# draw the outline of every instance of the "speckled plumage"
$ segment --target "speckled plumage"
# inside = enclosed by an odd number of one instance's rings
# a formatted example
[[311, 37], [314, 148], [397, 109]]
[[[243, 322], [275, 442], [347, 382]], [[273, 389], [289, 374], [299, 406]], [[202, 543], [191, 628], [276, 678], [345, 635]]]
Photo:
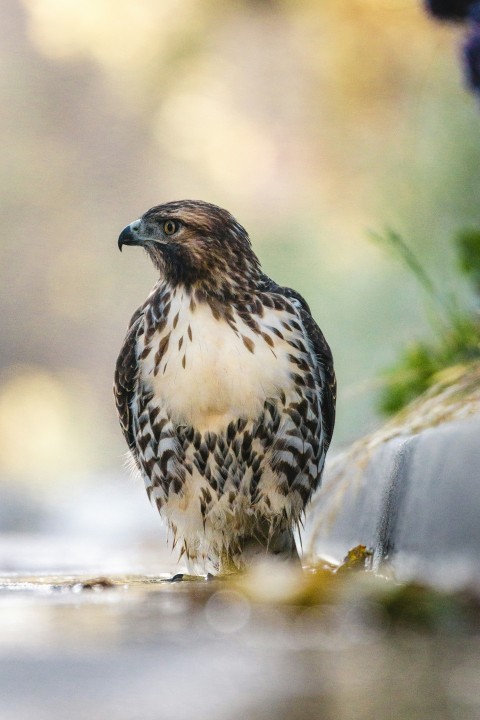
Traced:
[[289, 557], [296, 554], [293, 531], [320, 479], [334, 424], [335, 408], [335, 380], [331, 352], [305, 301], [295, 291], [280, 287], [263, 274], [246, 232], [227, 211], [200, 201], [179, 201], [153, 208], [123, 231], [118, 243], [144, 246], [160, 273], [160, 279], [143, 305], [134, 314], [116, 365], [115, 394], [121, 426], [136, 464], [145, 481], [147, 493], [168, 524], [187, 559], [217, 571], [229, 563], [241, 568], [251, 554], [268, 551]]

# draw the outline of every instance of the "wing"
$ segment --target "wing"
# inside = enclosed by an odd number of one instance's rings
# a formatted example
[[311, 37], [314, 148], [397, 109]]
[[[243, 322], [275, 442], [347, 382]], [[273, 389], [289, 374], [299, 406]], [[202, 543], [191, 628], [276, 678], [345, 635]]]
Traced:
[[333, 434], [335, 420], [336, 396], [336, 380], [332, 354], [329, 346], [323, 334], [313, 318], [307, 303], [301, 295], [290, 288], [280, 286], [265, 275], [265, 284], [264, 288], [267, 292], [279, 294], [293, 301], [297, 307], [304, 327], [311, 350], [317, 362], [316, 367], [317, 381], [321, 390], [321, 403], [323, 423], [325, 433], [326, 449], [329, 445]]
[[135, 457], [136, 451], [135, 438], [133, 433], [131, 404], [136, 385], [138, 366], [136, 351], [137, 334], [142, 323], [144, 308], [140, 307], [135, 313], [130, 322], [126, 337], [117, 360], [114, 381], [114, 395], [121, 428], [130, 449]]

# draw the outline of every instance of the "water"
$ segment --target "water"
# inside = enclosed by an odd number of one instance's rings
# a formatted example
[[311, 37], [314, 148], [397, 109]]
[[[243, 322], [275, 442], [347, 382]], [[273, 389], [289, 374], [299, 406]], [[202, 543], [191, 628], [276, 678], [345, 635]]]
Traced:
[[480, 717], [480, 646], [478, 598], [466, 592], [447, 595], [417, 586], [401, 586], [390, 580], [352, 571], [332, 575], [331, 568], [300, 571], [283, 566], [261, 565], [246, 577], [226, 580], [171, 583], [156, 571], [132, 575], [114, 573], [22, 574], [14, 571], [0, 578], [0, 720], [111, 718], [118, 720], [216, 720], [254, 718], [258, 720], [299, 720], [315, 718], [330, 720], [414, 719], [418, 718], [468, 720]]

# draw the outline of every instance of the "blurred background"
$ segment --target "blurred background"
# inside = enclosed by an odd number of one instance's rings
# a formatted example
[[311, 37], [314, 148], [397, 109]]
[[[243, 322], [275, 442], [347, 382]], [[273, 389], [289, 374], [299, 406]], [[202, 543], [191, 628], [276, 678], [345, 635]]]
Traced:
[[[463, 90], [459, 60], [461, 29], [429, 20], [419, 0], [140, 0], [3, 0], [1, 29], [2, 235], [1, 241], [0, 480], [2, 487], [0, 564], [5, 570], [34, 564], [30, 539], [41, 549], [41, 566], [91, 562], [123, 562], [130, 548], [153, 539], [156, 553], [162, 544], [160, 524], [139, 483], [131, 480], [124, 466], [124, 442], [117, 423], [111, 389], [114, 364], [130, 317], [155, 281], [155, 271], [143, 253], [127, 248], [121, 256], [115, 243], [121, 229], [151, 206], [173, 199], [200, 198], [228, 208], [248, 230], [266, 272], [280, 283], [294, 287], [306, 297], [334, 352], [339, 385], [336, 449], [374, 428], [380, 421], [374, 411], [382, 373], [411, 339], [431, 333], [421, 288], [399, 263], [368, 237], [389, 227], [402, 234], [442, 289], [468, 295], [452, 269], [451, 233], [477, 222], [480, 173], [479, 115], [475, 100]], [[69, 558], [57, 535], [70, 536]]]

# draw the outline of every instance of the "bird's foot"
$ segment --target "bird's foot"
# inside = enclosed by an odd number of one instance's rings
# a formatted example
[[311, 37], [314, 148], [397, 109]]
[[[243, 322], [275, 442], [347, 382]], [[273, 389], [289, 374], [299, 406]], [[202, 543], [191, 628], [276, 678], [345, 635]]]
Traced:
[[237, 569], [234, 571], [226, 571], [228, 572], [221, 571], [215, 574], [208, 573], [207, 577], [207, 581], [220, 581], [231, 580], [236, 578], [245, 571]]
[[194, 575], [183, 573], [178, 573], [168, 580], [172, 583], [183, 582], [206, 582], [209, 578], [209, 576], [198, 575]]

